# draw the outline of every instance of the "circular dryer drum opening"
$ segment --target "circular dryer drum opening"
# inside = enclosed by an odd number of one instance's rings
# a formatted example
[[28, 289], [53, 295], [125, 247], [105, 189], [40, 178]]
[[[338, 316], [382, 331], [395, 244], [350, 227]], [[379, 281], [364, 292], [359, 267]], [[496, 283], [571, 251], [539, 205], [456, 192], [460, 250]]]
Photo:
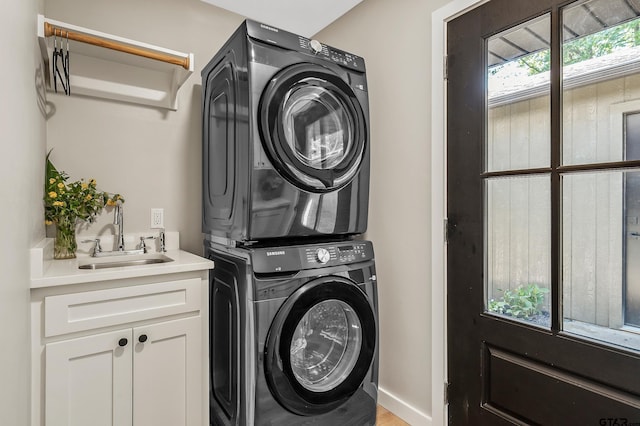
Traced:
[[327, 82], [313, 78], [307, 78], [297, 83], [284, 95], [282, 122], [285, 141], [291, 149], [296, 158], [306, 165], [318, 170], [335, 168], [343, 161], [346, 155], [350, 153], [353, 142], [353, 130], [346, 105], [332, 91], [325, 88]]
[[344, 79], [327, 67], [310, 63], [301, 63], [284, 68], [271, 79], [261, 96], [259, 107], [259, 130], [266, 153], [276, 169], [291, 183], [302, 189], [319, 193], [333, 191], [346, 185], [357, 175], [368, 144], [368, 135], [363, 108], [353, 90]]
[[359, 318], [349, 304], [339, 300], [328, 300], [319, 303], [312, 307], [303, 317], [295, 328], [290, 347], [290, 353], [291, 365], [294, 376], [302, 386], [311, 391], [318, 392], [325, 392], [334, 388], [348, 377], [356, 363], [362, 344], [362, 328]]
[[295, 291], [283, 304], [274, 318], [268, 333], [265, 346], [265, 374], [270, 391], [282, 406], [299, 415], [313, 415], [328, 412], [343, 404], [359, 389], [368, 373], [375, 354], [377, 330], [374, 312], [366, 294], [354, 283], [337, 275], [313, 279]]

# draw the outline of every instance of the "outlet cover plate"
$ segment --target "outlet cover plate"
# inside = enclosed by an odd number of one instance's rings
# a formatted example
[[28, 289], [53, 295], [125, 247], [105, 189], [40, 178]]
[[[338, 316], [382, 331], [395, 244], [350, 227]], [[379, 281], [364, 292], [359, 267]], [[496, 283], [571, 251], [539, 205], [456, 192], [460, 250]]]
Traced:
[[164, 228], [164, 209], [162, 208], [152, 208], [151, 211], [151, 229], [157, 229]]

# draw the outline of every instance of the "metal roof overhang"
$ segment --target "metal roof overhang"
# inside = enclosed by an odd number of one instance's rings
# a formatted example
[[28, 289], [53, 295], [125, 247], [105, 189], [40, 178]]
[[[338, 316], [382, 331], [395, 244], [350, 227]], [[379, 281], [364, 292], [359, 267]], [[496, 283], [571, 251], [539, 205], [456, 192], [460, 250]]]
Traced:
[[[589, 35], [637, 18], [640, 14], [640, 0], [591, 0], [565, 10], [562, 17], [563, 21], [563, 38], [565, 42]], [[502, 64], [541, 50], [548, 49], [550, 44], [550, 22], [546, 14], [514, 28], [508, 30], [489, 39], [488, 46], [488, 66], [490, 67]]]

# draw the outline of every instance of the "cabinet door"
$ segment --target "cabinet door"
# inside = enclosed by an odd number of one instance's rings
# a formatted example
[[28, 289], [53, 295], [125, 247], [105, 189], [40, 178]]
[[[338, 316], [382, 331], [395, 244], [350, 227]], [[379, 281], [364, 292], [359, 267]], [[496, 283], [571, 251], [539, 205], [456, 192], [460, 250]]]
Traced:
[[46, 408], [45, 413], [47, 426], [121, 426], [132, 425], [131, 405], [132, 355], [131, 329], [117, 331], [47, 344], [45, 355], [45, 394]]
[[197, 316], [139, 327], [133, 330], [135, 340], [133, 367], [133, 417], [135, 426], [193, 426], [202, 424], [202, 386], [201, 331], [201, 317]]

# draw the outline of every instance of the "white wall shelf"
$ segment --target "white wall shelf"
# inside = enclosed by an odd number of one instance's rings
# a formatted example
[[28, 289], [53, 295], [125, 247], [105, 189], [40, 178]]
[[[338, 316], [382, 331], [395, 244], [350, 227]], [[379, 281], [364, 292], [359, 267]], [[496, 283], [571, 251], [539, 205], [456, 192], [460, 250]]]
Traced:
[[[66, 47], [68, 37], [70, 56], [70, 86], [71, 94], [88, 96], [141, 104], [173, 110], [177, 109], [177, 92], [194, 71], [194, 53], [184, 53], [108, 34], [50, 19], [38, 14], [37, 33], [40, 49], [47, 70], [45, 74], [48, 91], [54, 91], [54, 82], [52, 64], [52, 57], [55, 39], [60, 49], [61, 42]], [[59, 84], [58, 93], [64, 93]]]

